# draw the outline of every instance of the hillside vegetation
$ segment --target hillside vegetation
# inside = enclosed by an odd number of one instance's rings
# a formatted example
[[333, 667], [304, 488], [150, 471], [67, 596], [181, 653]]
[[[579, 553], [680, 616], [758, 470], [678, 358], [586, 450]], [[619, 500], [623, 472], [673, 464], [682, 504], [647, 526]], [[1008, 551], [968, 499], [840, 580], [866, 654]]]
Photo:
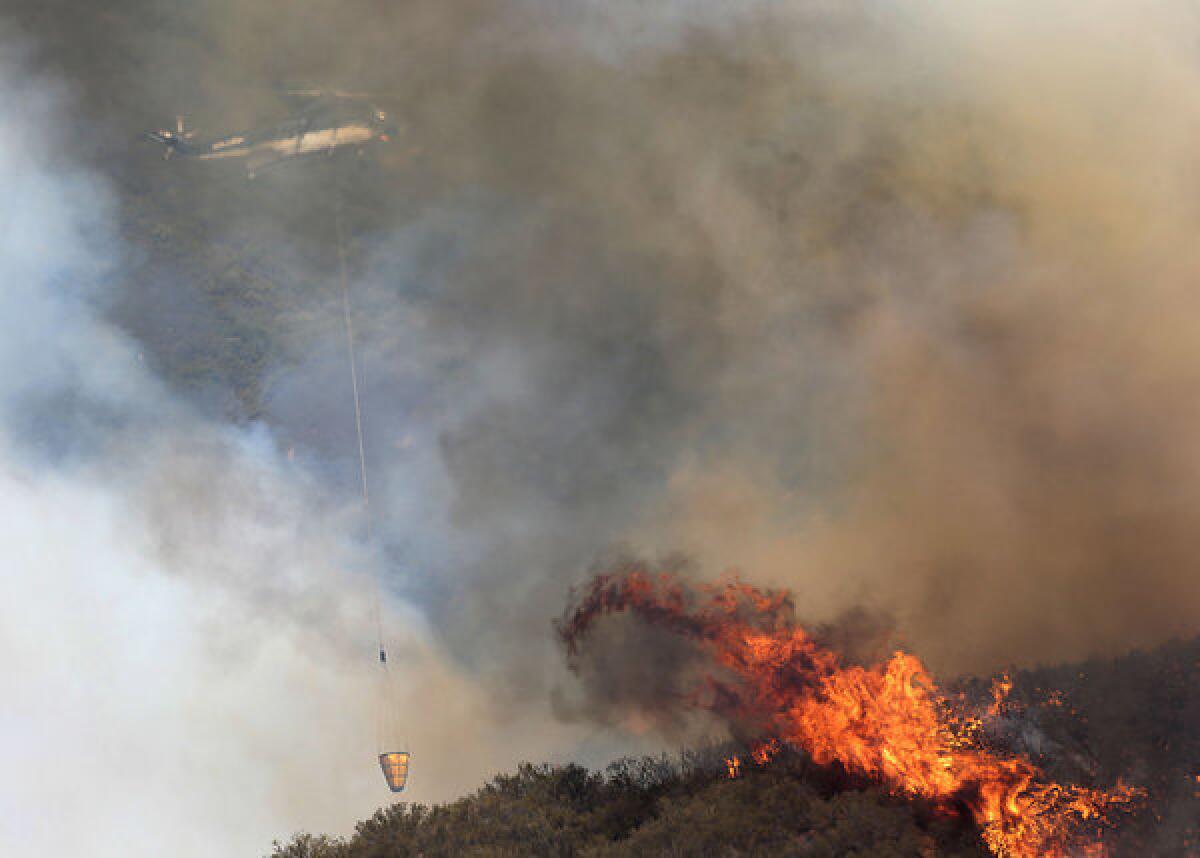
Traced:
[[874, 787], [850, 788], [794, 759], [731, 780], [722, 769], [687, 759], [673, 764], [662, 760], [633, 759], [616, 762], [601, 775], [572, 764], [560, 767], [523, 764], [514, 775], [500, 775], [474, 794], [447, 805], [430, 807], [400, 803], [381, 810], [360, 825], [348, 841], [304, 834], [276, 847], [273, 858], [392, 858], [396, 856], [558, 856], [713, 855], [900, 856], [930, 854], [962, 856], [985, 855], [973, 834], [952, 821], [938, 820], [927, 810], [893, 799]]
[[[626, 758], [595, 774], [579, 766], [521, 765], [515, 774], [499, 776], [473, 794], [446, 805], [394, 804], [359, 824], [351, 837], [343, 839], [302, 834], [276, 846], [271, 858], [399, 858], [403, 856], [779, 856], [987, 856], [975, 831], [918, 803], [902, 801], [869, 784], [852, 782], [839, 772], [810, 765], [801, 754], [783, 755], [764, 768], [744, 767], [739, 778], [730, 780], [723, 761], [732, 748], [712, 748], [683, 755], [679, 760]], [[1200, 660], [1200, 640], [1107, 660], [1017, 672], [1011, 698], [1022, 739], [1007, 740], [1060, 778], [1107, 785], [1122, 777], [1150, 789], [1150, 801], [1105, 838], [1112, 855], [1200, 856], [1196, 822], [1200, 817], [1200, 740], [1194, 728], [1200, 721], [1200, 689], [1194, 679]], [[986, 689], [987, 683], [971, 680], [961, 685], [967, 694]]]

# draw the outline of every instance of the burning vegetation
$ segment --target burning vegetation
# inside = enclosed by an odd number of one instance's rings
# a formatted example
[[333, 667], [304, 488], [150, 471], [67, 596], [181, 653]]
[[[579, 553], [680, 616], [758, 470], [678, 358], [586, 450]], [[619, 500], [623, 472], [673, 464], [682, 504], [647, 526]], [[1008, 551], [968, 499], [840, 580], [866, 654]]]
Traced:
[[[764, 766], [783, 747], [808, 754], [817, 765], [838, 767], [852, 776], [876, 782], [894, 794], [927, 801], [940, 815], [969, 817], [991, 852], [1001, 856], [1105, 855], [1103, 834], [1115, 815], [1140, 802], [1142, 791], [1121, 783], [1110, 789], [1059, 782], [1030, 760], [990, 739], [989, 722], [1002, 718], [1012, 682], [1004, 676], [994, 684], [991, 700], [982, 708], [969, 704], [966, 696], [943, 692], [917, 656], [900, 651], [873, 665], [850, 664], [798, 624], [789, 592], [762, 590], [733, 579], [712, 585], [688, 585], [672, 574], [633, 568], [595, 577], [560, 622], [559, 635], [574, 659], [599, 618], [624, 612], [695, 643], [706, 665], [685, 695], [682, 703], [714, 713], [756, 739], [750, 752], [755, 764]], [[745, 763], [733, 756], [727, 762], [730, 777], [738, 777]]]
[[[747, 856], [803, 855], [818, 858], [866, 855], [978, 858], [992, 853], [965, 799], [909, 794], [881, 777], [856, 774], [841, 764], [819, 764], [808, 750], [764, 733], [769, 717], [729, 722], [734, 740], [715, 744], [688, 739], [677, 757], [622, 758], [595, 772], [578, 765], [522, 765], [447, 804], [395, 803], [358, 824], [352, 836], [343, 838], [301, 833], [275, 847], [272, 858], [372, 858], [543, 855], [565, 858], [625, 858], [648, 855]], [[968, 677], [944, 685], [938, 694], [946, 731], [986, 758], [1025, 761], [1038, 786], [1115, 784], [1124, 773], [1146, 790], [1145, 799], [1109, 803], [1100, 816], [1085, 818], [1073, 808], [1051, 807], [1068, 831], [1045, 848], [1077, 856], [1200, 856], [1200, 740], [1194, 727], [1200, 718], [1200, 637], [1144, 651], [1011, 672], [994, 679]], [[710, 687], [702, 678], [710, 674], [744, 695], [737, 674], [715, 663], [706, 640], [647, 625], [639, 612], [626, 607], [626, 617], [610, 617], [584, 633], [572, 662], [588, 698], [590, 715], [603, 719], [636, 708], [639, 727], [672, 730], [671, 710]], [[837, 651], [840, 665], [887, 664], [880, 625], [852, 616], [832, 626], [808, 630], [817, 649]], [[675, 584], [689, 613], [709, 605], [711, 594]], [[631, 676], [611, 676], [623, 664], [653, 696], [631, 697]], [[656, 670], [681, 677], [676, 687], [663, 683]], [[752, 624], [755, 606], [749, 602], [738, 616]], [[651, 631], [678, 645], [675, 650], [654, 639]], [[646, 575], [654, 591], [662, 587], [656, 575]]]

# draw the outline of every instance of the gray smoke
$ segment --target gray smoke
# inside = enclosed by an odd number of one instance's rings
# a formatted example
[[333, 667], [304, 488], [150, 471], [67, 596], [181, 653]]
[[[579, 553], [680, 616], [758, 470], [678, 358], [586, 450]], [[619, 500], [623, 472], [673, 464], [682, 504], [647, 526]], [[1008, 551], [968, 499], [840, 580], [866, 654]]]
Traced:
[[[129, 275], [133, 253], [111, 224], [119, 203], [105, 179], [75, 162], [58, 144], [86, 131], [68, 89], [30, 70], [29, 52], [10, 41], [0, 45], [0, 178], [8, 191], [0, 205], [0, 320], [0, 489], [6, 573], [0, 577], [0, 650], [8, 667], [0, 687], [5, 706], [2, 748], [8, 777], [0, 795], [0, 852], [11, 855], [164, 855], [257, 854], [301, 827], [343, 831], [387, 799], [375, 762], [377, 686], [371, 600], [380, 560], [358, 537], [362, 521], [348, 498], [324, 490], [317, 471], [287, 458], [277, 436], [262, 422], [234, 426], [207, 416], [150, 370], [143, 346], [103, 317]], [[385, 593], [385, 629], [399, 681], [396, 703], [418, 760], [436, 761], [449, 748], [473, 755], [473, 765], [414, 767], [413, 796], [426, 799], [454, 796], [523, 756], [573, 753], [577, 737], [547, 725], [515, 724], [445, 657], [417, 610]]]

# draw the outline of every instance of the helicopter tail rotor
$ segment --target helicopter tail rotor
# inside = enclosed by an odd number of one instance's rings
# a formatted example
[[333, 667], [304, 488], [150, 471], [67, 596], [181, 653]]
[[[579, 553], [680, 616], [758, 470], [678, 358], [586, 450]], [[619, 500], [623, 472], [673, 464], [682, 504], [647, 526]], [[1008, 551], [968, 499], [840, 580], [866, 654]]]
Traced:
[[182, 146], [183, 146], [194, 136], [195, 132], [186, 130], [184, 116], [177, 115], [174, 130], [168, 129], [161, 129], [145, 132], [146, 138], [164, 145], [163, 159], [168, 160]]

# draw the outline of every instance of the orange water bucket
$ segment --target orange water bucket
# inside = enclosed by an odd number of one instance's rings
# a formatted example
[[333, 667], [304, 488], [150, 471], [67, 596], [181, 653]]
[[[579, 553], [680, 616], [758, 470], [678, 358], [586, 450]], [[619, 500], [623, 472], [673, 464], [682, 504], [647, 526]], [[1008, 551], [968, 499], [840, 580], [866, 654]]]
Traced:
[[405, 787], [408, 775], [409, 763], [409, 754], [406, 750], [398, 752], [386, 752], [379, 755], [380, 765], [390, 790], [395, 793], [401, 792]]

